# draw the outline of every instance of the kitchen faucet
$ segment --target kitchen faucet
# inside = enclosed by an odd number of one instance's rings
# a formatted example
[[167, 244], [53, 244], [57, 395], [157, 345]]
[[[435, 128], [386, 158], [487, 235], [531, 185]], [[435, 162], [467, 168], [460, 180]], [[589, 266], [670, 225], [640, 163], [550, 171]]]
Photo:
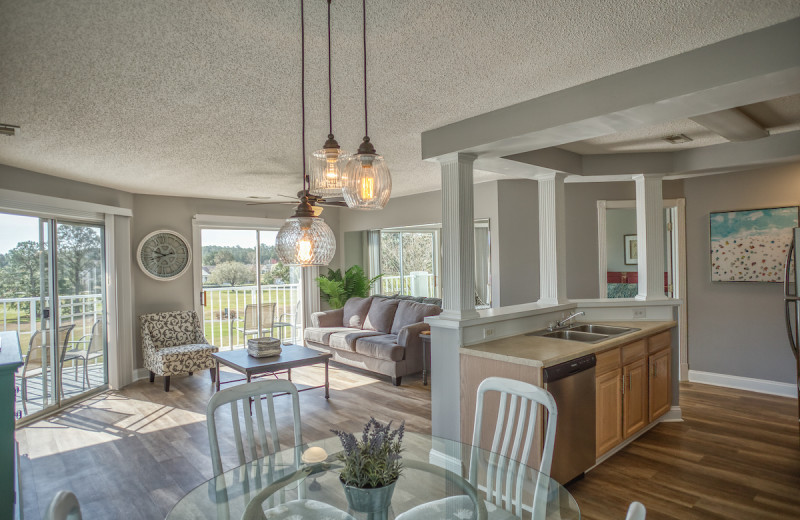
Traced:
[[566, 327], [572, 319], [578, 316], [585, 315], [585, 311], [579, 311], [570, 315], [564, 319], [556, 322], [556, 327], [554, 328], [558, 329]]

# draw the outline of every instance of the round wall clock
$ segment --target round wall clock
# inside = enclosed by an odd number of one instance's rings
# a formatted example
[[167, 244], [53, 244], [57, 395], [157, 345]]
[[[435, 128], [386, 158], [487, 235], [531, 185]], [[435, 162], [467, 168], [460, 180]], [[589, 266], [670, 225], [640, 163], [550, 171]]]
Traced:
[[175, 279], [187, 271], [191, 263], [191, 249], [188, 242], [182, 235], [170, 230], [158, 230], [149, 234], [140, 242], [137, 252], [137, 258], [140, 268], [150, 277], [157, 280], [167, 281]]

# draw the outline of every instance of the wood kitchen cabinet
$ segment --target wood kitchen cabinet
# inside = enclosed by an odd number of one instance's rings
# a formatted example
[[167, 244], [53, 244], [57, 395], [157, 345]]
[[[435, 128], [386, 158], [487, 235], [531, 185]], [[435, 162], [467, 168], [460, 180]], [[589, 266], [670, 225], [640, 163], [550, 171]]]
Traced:
[[659, 351], [649, 356], [648, 366], [649, 380], [649, 422], [653, 421], [670, 410], [672, 400], [671, 391], [672, 387], [671, 380], [671, 348], [664, 348]]
[[623, 389], [623, 430], [624, 438], [631, 436], [649, 424], [648, 405], [648, 384], [647, 361], [644, 357], [624, 366], [622, 371], [623, 379], [622, 385]]
[[621, 377], [622, 372], [620, 367], [596, 376], [596, 456], [598, 457], [623, 441], [622, 426], [622, 400]]

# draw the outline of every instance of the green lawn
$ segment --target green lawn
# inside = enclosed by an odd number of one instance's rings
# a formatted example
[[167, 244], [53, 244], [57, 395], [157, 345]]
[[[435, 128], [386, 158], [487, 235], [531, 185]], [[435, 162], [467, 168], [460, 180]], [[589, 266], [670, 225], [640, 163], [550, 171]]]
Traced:
[[[255, 292], [246, 292], [227, 289], [206, 292], [206, 304], [203, 311], [204, 315], [204, 331], [207, 341], [219, 346], [244, 345], [244, 338], [237, 328], [242, 328], [243, 323], [235, 318], [243, 318], [246, 305], [251, 304], [256, 304]], [[275, 321], [279, 321], [281, 314], [293, 314], [292, 290], [284, 289], [285, 290], [264, 291], [262, 303], [276, 302]], [[292, 329], [286, 328], [283, 334], [290, 334]], [[277, 329], [271, 334], [276, 337], [280, 334]], [[227, 308], [229, 313], [224, 313]]]

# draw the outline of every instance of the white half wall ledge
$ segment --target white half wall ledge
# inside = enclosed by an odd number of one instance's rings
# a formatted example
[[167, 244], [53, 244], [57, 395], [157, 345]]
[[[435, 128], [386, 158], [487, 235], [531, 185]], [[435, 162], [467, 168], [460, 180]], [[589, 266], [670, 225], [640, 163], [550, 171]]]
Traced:
[[723, 387], [750, 391], [793, 398], [797, 398], [797, 389], [794, 384], [739, 376], [693, 370], [689, 370], [688, 373], [689, 382], [706, 384]]

